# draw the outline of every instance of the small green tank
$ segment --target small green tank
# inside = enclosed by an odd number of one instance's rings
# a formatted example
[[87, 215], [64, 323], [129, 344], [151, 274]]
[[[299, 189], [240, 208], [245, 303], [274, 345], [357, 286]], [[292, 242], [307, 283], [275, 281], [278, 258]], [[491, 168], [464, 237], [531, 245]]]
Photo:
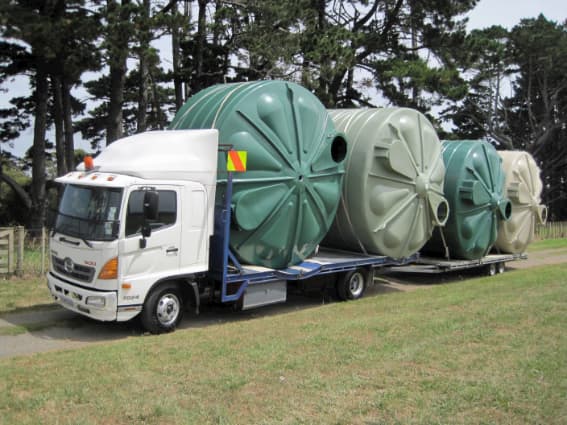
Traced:
[[425, 246], [422, 252], [438, 256], [472, 260], [481, 258], [488, 253], [496, 240], [499, 222], [510, 218], [512, 207], [504, 192], [505, 176], [501, 165], [502, 161], [495, 148], [487, 142], [471, 140], [443, 142], [442, 151], [446, 170], [444, 192], [450, 208], [450, 214], [444, 229], [435, 232], [431, 240]]
[[[331, 225], [338, 206], [344, 171], [343, 161], [346, 154], [346, 142], [342, 134], [338, 132], [324, 107], [314, 95], [297, 84], [280, 81], [260, 81], [254, 82], [216, 85], [201, 91], [187, 101], [174, 118], [170, 129], [215, 128], [219, 130], [220, 143], [230, 145], [236, 150], [247, 151], [247, 172], [234, 174], [230, 247], [241, 262], [275, 268], [282, 268], [299, 263], [313, 253]], [[227, 179], [225, 154], [220, 152], [216, 199], [219, 203], [223, 201]]]
[[427, 118], [418, 111], [406, 108], [384, 108], [380, 109], [350, 109], [329, 111], [339, 131], [344, 132], [349, 142], [342, 200], [334, 224], [322, 244], [334, 247], [385, 255], [395, 258], [407, 257], [418, 251], [431, 236], [434, 227], [445, 223], [448, 215], [448, 205], [443, 196], [444, 165], [441, 153], [441, 145], [435, 130]]

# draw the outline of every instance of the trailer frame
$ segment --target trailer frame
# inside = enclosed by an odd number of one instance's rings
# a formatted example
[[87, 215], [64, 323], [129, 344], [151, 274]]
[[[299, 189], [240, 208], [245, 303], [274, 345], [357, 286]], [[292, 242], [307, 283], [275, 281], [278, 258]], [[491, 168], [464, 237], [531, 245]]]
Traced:
[[[259, 266], [241, 264], [230, 249], [229, 244], [231, 220], [231, 206], [233, 177], [230, 171], [227, 178], [224, 203], [215, 207], [215, 226], [214, 233], [211, 239], [211, 249], [209, 273], [212, 278], [220, 284], [220, 303], [238, 302], [252, 286], [271, 284], [277, 285], [282, 282], [304, 280], [317, 276], [344, 273], [363, 268], [369, 270], [382, 267], [400, 266], [414, 262], [418, 259], [418, 253], [406, 258], [396, 259], [386, 256], [323, 248], [314, 255], [299, 264], [282, 269], [275, 269]], [[276, 289], [281, 292], [281, 288]]]
[[417, 260], [411, 264], [402, 267], [398, 266], [390, 267], [389, 271], [408, 273], [436, 274], [454, 271], [467, 270], [485, 267], [488, 275], [492, 275], [505, 272], [505, 264], [508, 262], [527, 259], [527, 254], [523, 253], [521, 254], [490, 254], [475, 260], [453, 259], [446, 259], [423, 256], [419, 256]]

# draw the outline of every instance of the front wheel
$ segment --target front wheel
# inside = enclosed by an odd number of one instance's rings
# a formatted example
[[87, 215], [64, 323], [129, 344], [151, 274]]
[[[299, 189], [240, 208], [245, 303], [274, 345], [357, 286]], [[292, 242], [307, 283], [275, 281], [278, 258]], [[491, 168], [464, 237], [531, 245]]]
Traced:
[[182, 319], [183, 313], [183, 299], [180, 291], [177, 285], [173, 284], [167, 284], [158, 287], [152, 291], [145, 301], [141, 317], [141, 321], [144, 328], [151, 333], [158, 334], [173, 331]]
[[362, 297], [368, 283], [369, 273], [362, 269], [357, 269], [352, 271], [347, 272], [340, 276], [337, 282], [337, 286], [336, 286], [338, 298], [344, 301], [358, 299]]

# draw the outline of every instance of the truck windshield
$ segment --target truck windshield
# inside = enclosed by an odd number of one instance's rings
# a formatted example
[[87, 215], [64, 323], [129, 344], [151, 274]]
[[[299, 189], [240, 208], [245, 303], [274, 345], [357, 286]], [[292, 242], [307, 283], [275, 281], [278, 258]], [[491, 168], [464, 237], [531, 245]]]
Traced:
[[74, 185], [66, 185], [59, 206], [55, 223], [55, 232], [87, 240], [104, 241], [114, 240], [118, 237], [119, 225], [119, 215], [122, 196], [122, 189]]

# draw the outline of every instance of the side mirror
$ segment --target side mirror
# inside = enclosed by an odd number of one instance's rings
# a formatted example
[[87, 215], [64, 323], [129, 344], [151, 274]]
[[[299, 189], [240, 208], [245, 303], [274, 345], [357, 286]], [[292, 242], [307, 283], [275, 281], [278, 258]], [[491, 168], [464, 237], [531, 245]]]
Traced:
[[150, 221], [156, 221], [158, 217], [159, 193], [155, 191], [147, 191], [144, 193], [143, 206], [143, 216], [144, 222], [141, 229], [142, 237], [139, 242], [141, 250], [147, 246], [146, 238], [151, 236], [151, 228]]
[[147, 223], [143, 225], [141, 230], [142, 236], [146, 238], [147, 237], [151, 236], [151, 226]]
[[143, 211], [144, 219], [147, 220], [154, 221], [158, 219], [158, 210], [159, 196], [158, 192], [154, 191], [146, 191], [144, 194], [143, 207]]

